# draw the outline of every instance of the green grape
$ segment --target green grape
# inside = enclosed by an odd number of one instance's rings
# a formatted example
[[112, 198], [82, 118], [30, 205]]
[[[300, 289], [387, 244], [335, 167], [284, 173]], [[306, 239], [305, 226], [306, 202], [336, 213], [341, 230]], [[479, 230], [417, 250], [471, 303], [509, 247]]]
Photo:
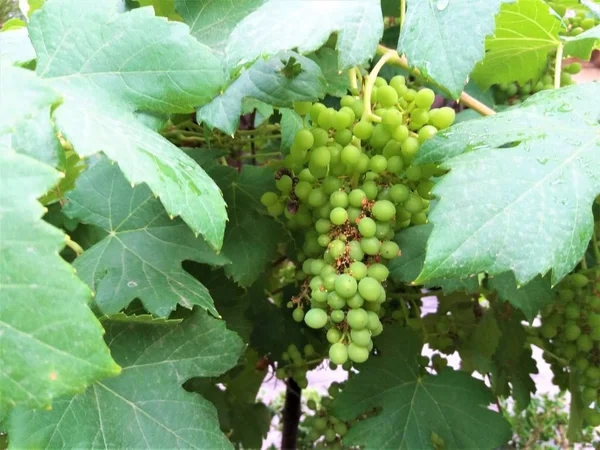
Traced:
[[319, 188], [314, 188], [310, 193], [308, 197], [308, 202], [309, 206], [314, 207], [318, 207], [322, 206], [326, 204], [328, 200], [328, 198], [324, 192]]
[[348, 216], [348, 221], [351, 223], [356, 223], [357, 219], [361, 216], [362, 212], [363, 211], [359, 208], [353, 207], [349, 207], [347, 208]]
[[354, 125], [353, 132], [356, 137], [361, 140], [368, 140], [371, 136], [373, 132], [373, 125], [369, 122], [365, 120], [361, 120]]
[[353, 145], [348, 145], [344, 147], [341, 153], [341, 162], [349, 166], [355, 165], [358, 161], [361, 154], [359, 149]]
[[331, 328], [327, 331], [326, 335], [327, 341], [332, 344], [339, 342], [342, 338], [342, 333], [339, 329], [335, 328]]
[[353, 97], [348, 95], [346, 95], [340, 99], [340, 103], [341, 107], [351, 107], [354, 103], [357, 100]]
[[429, 180], [425, 180], [420, 182], [417, 188], [417, 192], [421, 198], [427, 199], [431, 199], [431, 192], [435, 184], [431, 181]]
[[331, 229], [332, 225], [330, 221], [326, 219], [318, 219], [315, 223], [315, 227], [316, 231], [320, 234], [328, 233]]
[[414, 100], [416, 105], [420, 108], [429, 109], [435, 100], [435, 93], [431, 89], [425, 88], [417, 92]]
[[369, 354], [369, 350], [367, 348], [354, 344], [356, 343], [351, 343], [348, 347], [348, 356], [350, 360], [356, 363], [361, 363], [365, 362], [368, 358]]
[[361, 294], [356, 293], [355, 295], [348, 299], [346, 303], [347, 303], [348, 307], [352, 309], [357, 309], [362, 307], [364, 303], [364, 299], [359, 295]]
[[328, 166], [330, 161], [331, 156], [329, 150], [324, 146], [313, 149], [310, 158], [310, 162], [317, 168], [324, 168]]
[[378, 282], [382, 282], [387, 279], [389, 275], [389, 270], [384, 264], [376, 263], [371, 265], [368, 269], [367, 275], [372, 278], [378, 281]]
[[374, 256], [378, 254], [380, 249], [381, 243], [378, 238], [374, 237], [368, 238], [363, 238], [360, 243], [362, 251], [367, 255]]
[[364, 101], [361, 99], [357, 99], [350, 107], [354, 112], [355, 113], [355, 117], [358, 118], [362, 116], [364, 109]]
[[345, 243], [339, 240], [335, 240], [331, 242], [329, 246], [329, 250], [333, 258], [337, 258], [341, 257], [345, 250]]
[[330, 316], [331, 320], [335, 323], [341, 323], [345, 318], [345, 314], [343, 311], [339, 310], [333, 310], [335, 311], [331, 311]]
[[268, 207], [267, 210], [270, 215], [276, 217], [280, 216], [284, 211], [284, 205], [280, 203], [275, 203], [277, 204]]
[[353, 123], [354, 119], [354, 114], [353, 110], [345, 107], [346, 111], [343, 110], [337, 111], [333, 117], [332, 123], [332, 127], [336, 130], [342, 130], [347, 128]]
[[308, 150], [313, 146], [314, 142], [314, 137], [310, 130], [304, 128], [297, 131], [294, 138], [294, 144], [302, 150]]
[[577, 339], [576, 344], [578, 349], [583, 352], [588, 352], [592, 349], [594, 345], [593, 341], [589, 335], [582, 335]]
[[283, 175], [280, 179], [276, 181], [276, 186], [282, 193], [286, 194], [292, 192], [293, 182], [291, 178], [291, 177], [287, 175]]
[[388, 132], [393, 134], [394, 131], [401, 125], [403, 120], [402, 115], [398, 110], [394, 109], [390, 109], [385, 112], [382, 117], [382, 123]]
[[313, 425], [315, 429], [319, 431], [322, 431], [326, 430], [328, 424], [327, 423], [327, 419], [322, 417], [317, 417], [314, 422]]
[[[430, 124], [439, 130], [447, 128], [453, 124], [456, 116], [454, 109], [447, 107], [443, 107], [438, 109], [432, 110], [430, 114]], [[435, 112], [435, 114], [431, 114]]]
[[319, 234], [318, 241], [319, 245], [322, 247], [328, 247], [328, 246], [331, 241], [330, 237], [328, 235], [324, 234], [320, 235]]
[[368, 271], [367, 267], [363, 262], [359, 261], [354, 261], [349, 267], [349, 274], [355, 278], [356, 280], [360, 280], [366, 276], [367, 276], [367, 271]]
[[418, 166], [411, 165], [411, 166], [407, 168], [405, 175], [409, 181], [419, 181], [422, 177], [422, 169]]
[[358, 229], [363, 237], [369, 238], [375, 235], [376, 229], [376, 224], [374, 220], [368, 217], [363, 217], [358, 224]]
[[376, 183], [372, 181], [368, 181], [364, 183], [363, 184], [361, 188], [362, 188], [366, 195], [368, 200], [372, 200], [376, 199], [377, 195], [378, 195], [379, 191], [378, 187]]
[[412, 110], [410, 114], [411, 122], [422, 125], [426, 124], [429, 120], [429, 115], [427, 110], [422, 108], [417, 108], [413, 110]]
[[367, 301], [376, 301], [380, 295], [380, 291], [381, 285], [377, 279], [367, 276], [359, 281], [358, 286], [358, 291], [361, 296]]
[[396, 209], [393, 203], [387, 200], [380, 200], [375, 202], [372, 208], [372, 213], [375, 218], [380, 221], [388, 221], [392, 219], [396, 213]]
[[346, 435], [348, 431], [348, 428], [346, 424], [342, 422], [340, 422], [335, 424], [334, 429], [335, 432], [342, 437]]
[[370, 160], [369, 169], [374, 172], [380, 174], [384, 172], [386, 170], [388, 161], [387, 160], [384, 156], [380, 155], [374, 155]]
[[343, 298], [335, 291], [328, 293], [327, 296], [327, 303], [332, 309], [336, 310], [340, 310], [346, 306], [346, 302], [344, 298]]
[[331, 346], [329, 350], [329, 357], [331, 361], [335, 364], [340, 365], [344, 364], [348, 359], [348, 351], [346, 345], [339, 342], [334, 342]]
[[404, 208], [412, 214], [416, 214], [422, 210], [424, 206], [421, 197], [413, 193], [410, 193], [407, 200], [404, 203]]
[[401, 149], [403, 157], [406, 163], [412, 161], [417, 152], [419, 148], [419, 141], [415, 138], [411, 136], [406, 139], [402, 143]]
[[405, 125], [401, 125], [394, 129], [392, 133], [392, 137], [395, 141], [400, 142], [400, 143], [405, 141], [409, 136], [409, 130], [407, 126]]
[[335, 225], [341, 225], [345, 223], [348, 219], [348, 215], [347, 211], [343, 208], [339, 207], [334, 207], [330, 214], [330, 218], [331, 222]]
[[279, 196], [275, 193], [271, 192], [266, 192], [266, 193], [262, 195], [260, 200], [262, 204], [266, 207], [272, 206], [276, 204], [279, 200]]
[[387, 160], [387, 170], [392, 173], [397, 174], [399, 174], [402, 170], [404, 166], [404, 162], [400, 156], [393, 156]]
[[294, 102], [293, 103], [293, 108], [299, 115], [303, 116], [309, 113], [311, 109], [313, 103], [309, 102], [296, 101]]
[[350, 334], [352, 341], [358, 345], [365, 347], [368, 346], [371, 341], [371, 334], [369, 330], [365, 328], [357, 330], [353, 328]]
[[327, 313], [321, 309], [316, 309], [312, 308], [305, 314], [304, 321], [310, 328], [317, 329], [323, 328], [326, 324], [328, 319]]
[[589, 280], [585, 275], [578, 273], [574, 273], [569, 275], [566, 279], [567, 283], [571, 284], [577, 288], [582, 288], [586, 286], [588, 284]]
[[578, 339], [581, 334], [581, 330], [578, 326], [574, 324], [570, 324], [565, 327], [565, 338], [569, 341], [574, 341]]
[[349, 243], [349, 253], [348, 255], [351, 260], [361, 261], [364, 257], [364, 252], [362, 249], [361, 243], [357, 241], [353, 241]]
[[438, 130], [434, 126], [430, 125], [425, 125], [419, 130], [418, 135], [418, 139], [420, 143], [422, 143], [434, 137]]
[[294, 191], [297, 197], [301, 200], [306, 201], [312, 190], [312, 188], [311, 184], [305, 181], [299, 181], [296, 185]]
[[298, 308], [295, 308], [292, 314], [293, 315], [293, 319], [297, 322], [302, 322], [302, 321], [304, 318], [304, 312], [302, 309]]
[[395, 203], [399, 204], [405, 202], [409, 197], [410, 191], [408, 187], [402, 184], [395, 184], [390, 190], [390, 199]]
[[393, 87], [389, 86], [380, 86], [377, 91], [377, 100], [382, 106], [386, 108], [394, 106], [398, 100], [398, 93]]
[[365, 192], [360, 189], [353, 189], [348, 196], [349, 204], [353, 207], [359, 208], [363, 206], [363, 202], [365, 202], [367, 197], [366, 196]]
[[399, 247], [395, 242], [391, 241], [385, 241], [381, 243], [380, 252], [381, 256], [389, 260], [399, 256], [400, 251]]
[[377, 124], [373, 129], [373, 131], [369, 143], [374, 149], [378, 150], [382, 150], [385, 146], [391, 139], [391, 135], [382, 124]]
[[342, 191], [339, 191], [332, 193], [330, 197], [330, 203], [334, 208], [337, 207], [345, 208], [348, 206], [349, 202], [348, 194], [346, 192]]
[[334, 138], [337, 143], [343, 146], [349, 145], [351, 143], [353, 135], [351, 131], [348, 129], [342, 129], [344, 130], [339, 130], [335, 132]]
[[313, 145], [314, 147], [318, 147], [322, 146], [326, 144], [329, 138], [328, 132], [325, 129], [321, 128], [314, 128], [310, 131], [313, 136]]
[[349, 326], [353, 329], [359, 330], [365, 328], [368, 324], [368, 316], [367, 311], [361, 308], [353, 309], [347, 312], [347, 322]]
[[401, 88], [405, 88], [406, 86], [406, 81], [405, 77], [400, 75], [396, 75], [390, 80], [389, 85], [395, 89], [399, 94], [400, 95], [399, 89]]
[[332, 128], [336, 112], [333, 108], [326, 108], [325, 110], [321, 111], [318, 117], [318, 122], [319, 126], [327, 130]]
[[342, 274], [337, 277], [335, 284], [335, 290], [340, 296], [344, 298], [348, 298], [354, 295], [357, 291], [357, 282], [355, 278], [347, 274]]

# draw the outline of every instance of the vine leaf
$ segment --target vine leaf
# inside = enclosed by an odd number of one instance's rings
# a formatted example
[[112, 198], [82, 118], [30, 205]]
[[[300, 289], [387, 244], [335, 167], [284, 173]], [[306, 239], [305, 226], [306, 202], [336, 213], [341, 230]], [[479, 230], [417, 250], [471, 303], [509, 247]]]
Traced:
[[513, 270], [519, 286], [552, 269], [552, 284], [556, 284], [581, 260], [593, 232], [592, 202], [600, 192], [600, 166], [597, 161], [600, 148], [600, 105], [595, 99], [600, 98], [600, 83], [589, 83], [535, 94], [519, 107], [482, 119], [467, 121], [456, 125], [424, 144], [415, 160], [418, 164], [441, 163], [443, 168], [451, 170], [435, 187], [433, 193], [441, 199], [429, 217], [435, 227], [428, 242], [424, 268], [416, 281], [423, 282], [442, 277], [464, 277], [484, 272], [494, 275]]
[[284, 149], [289, 149], [293, 143], [296, 132], [304, 127], [302, 117], [292, 109], [288, 108], [281, 108], [280, 111], [281, 115], [281, 119], [280, 123], [281, 127], [281, 147]]
[[181, 324], [114, 321], [107, 320], [103, 322], [107, 332], [106, 339], [114, 357], [123, 367], [120, 376], [94, 384], [82, 394], [56, 401], [51, 411], [16, 411], [9, 418], [9, 431], [12, 447], [21, 448], [137, 448], [141, 445], [151, 448], [232, 448], [226, 437], [220, 432], [216, 409], [210, 402], [196, 394], [187, 392], [180, 386], [187, 380], [195, 376], [206, 377], [218, 376], [236, 364], [245, 346], [235, 333], [226, 330], [224, 322], [212, 318], [202, 311], [197, 310]]
[[13, 64], [25, 64], [35, 59], [36, 57], [35, 51], [31, 43], [26, 26], [25, 27], [8, 30], [2, 30], [0, 33], [0, 60]]
[[[286, 52], [265, 61], [258, 61], [245, 71], [229, 86], [225, 92], [197, 111], [197, 122], [203, 122], [209, 126], [217, 128], [228, 134], [233, 134], [239, 125], [240, 115], [242, 111], [242, 102], [244, 98], [250, 97], [275, 106], [291, 108], [293, 101], [312, 101], [325, 95], [325, 83], [322, 72], [317, 64], [311, 60], [292, 52]], [[302, 72], [290, 79], [281, 71], [293, 57], [302, 66]]]
[[190, 33], [201, 42], [209, 47], [215, 52], [224, 55], [227, 42], [231, 33], [237, 24], [249, 14], [263, 4], [265, 0], [223, 0], [219, 1], [207, 0], [175, 0], [175, 8], [186, 24], [190, 25]]
[[116, 161], [132, 184], [146, 183], [159, 196], [170, 215], [180, 215], [195, 232], [202, 234], [215, 250], [221, 247], [226, 218], [225, 204], [216, 185], [199, 166], [173, 145], [137, 120], [134, 110], [161, 113], [185, 113], [210, 100], [224, 82], [224, 73], [219, 61], [208, 48], [190, 36], [186, 25], [154, 16], [151, 8], [140, 8], [119, 15], [111, 0], [82, 3], [76, 0], [48, 0], [40, 11], [32, 16], [29, 28], [30, 36], [38, 57], [36, 71], [64, 96], [64, 102], [55, 112], [56, 125], [81, 157], [103, 151], [110, 158]]
[[410, 3], [398, 43], [398, 53], [405, 54], [410, 64], [445, 88], [454, 98], [458, 98], [463, 91], [465, 82], [476, 63], [484, 58], [485, 36], [493, 33], [495, 26], [494, 16], [499, 10], [502, 2], [512, 2], [516, 0], [454, 0], [450, 1], [432, 0], [418, 0]]
[[61, 174], [51, 167], [26, 155], [16, 153], [11, 146], [11, 129], [19, 129], [22, 122], [34, 117], [41, 120], [51, 107], [60, 101], [59, 95], [30, 71], [3, 65], [0, 89], [0, 109], [2, 113], [2, 130], [5, 134], [0, 137], [0, 228], [2, 232], [0, 283], [1, 296], [0, 320], [0, 419], [13, 407], [38, 408], [49, 407], [56, 397], [81, 391], [90, 383], [102, 378], [118, 374], [120, 369], [112, 359], [102, 339], [103, 329], [87, 305], [91, 296], [88, 288], [74, 274], [74, 269], [57, 254], [65, 246], [66, 236], [58, 229], [41, 220], [44, 210], [37, 199], [58, 183]]
[[543, 73], [547, 66], [547, 57], [550, 52], [557, 49], [561, 41], [558, 34], [563, 27], [561, 20], [544, 0], [520, 0], [516, 3], [502, 5], [500, 14], [496, 17], [496, 30], [494, 35], [486, 39], [486, 56], [475, 68], [471, 76], [484, 90], [496, 83], [517, 81], [522, 84], [531, 79], [537, 80]]
[[592, 50], [599, 48], [600, 38], [600, 25], [598, 25], [584, 32], [577, 36], [564, 36], [563, 38], [566, 42], [564, 51], [566, 55], [574, 56], [586, 61], [590, 60]]
[[11, 147], [17, 152], [31, 157], [52, 167], [65, 169], [66, 160], [63, 148], [55, 133], [51, 120], [51, 116], [50, 105], [33, 118], [21, 121], [15, 128], [14, 132], [11, 136]]
[[326, 94], [337, 97], [342, 97], [346, 94], [350, 87], [350, 81], [347, 73], [341, 72], [337, 68], [338, 52], [331, 48], [327, 47], [323, 47], [314, 53], [306, 56], [318, 64], [322, 71], [327, 85], [326, 90]]
[[265, 208], [260, 202], [261, 197], [265, 192], [276, 191], [272, 168], [245, 165], [239, 175], [236, 169], [232, 168], [215, 167], [212, 172], [210, 166], [205, 166], [222, 189], [226, 200], [229, 206], [229, 215], [230, 219], [226, 229], [223, 247], [223, 253], [232, 263], [224, 268], [226, 274], [242, 286], [249, 286], [257, 280], [266, 269], [268, 264], [276, 257], [279, 243], [287, 241], [287, 236], [283, 226], [265, 213]]
[[67, 216], [103, 229], [106, 236], [78, 257], [74, 263], [79, 275], [95, 292], [95, 302], [104, 314], [117, 313], [136, 298], [140, 299], [147, 310], [158, 316], [167, 316], [178, 304], [191, 309], [195, 304], [217, 316], [212, 299], [207, 289], [181, 267], [182, 260], [189, 260], [216, 265], [228, 264], [229, 260], [222, 255], [217, 255], [203, 239], [195, 237], [192, 231], [180, 220], [172, 220], [147, 186], [141, 185], [132, 188], [115, 164], [111, 163], [104, 157], [82, 173], [76, 183], [76, 188], [67, 195], [67, 202], [63, 210]]
[[301, 0], [270, 0], [239, 22], [231, 34], [226, 49], [226, 58], [229, 67], [254, 61], [260, 57], [272, 56], [282, 51], [297, 49], [302, 54], [317, 50], [325, 44], [331, 34], [338, 32], [337, 48], [339, 52], [338, 69], [344, 70], [367, 62], [374, 54], [383, 32], [383, 21], [379, 0], [365, 0], [350, 2], [338, 0], [332, 0], [325, 2], [308, 2]]
[[353, 419], [373, 407], [382, 407], [380, 414], [355, 423], [344, 438], [344, 444], [363, 446], [367, 449], [394, 448], [405, 448], [434, 449], [431, 436], [435, 433], [444, 440], [444, 449], [475, 449], [496, 448], [507, 442], [511, 435], [508, 423], [501, 415], [486, 408], [494, 399], [482, 381], [472, 378], [469, 374], [446, 369], [438, 375], [420, 375], [417, 359], [420, 354], [422, 343], [415, 333], [406, 328], [388, 327], [378, 344], [382, 355], [371, 357], [361, 368], [360, 372], [349, 380], [345, 388], [333, 403], [334, 415], [343, 420]]
[[554, 295], [552, 290], [549, 276], [543, 277], [538, 276], [524, 286], [519, 287], [512, 272], [506, 272], [495, 277], [491, 277], [488, 281], [488, 287], [492, 290], [497, 291], [501, 299], [509, 301], [512, 305], [521, 310], [529, 322], [532, 322], [543, 307], [554, 299]]

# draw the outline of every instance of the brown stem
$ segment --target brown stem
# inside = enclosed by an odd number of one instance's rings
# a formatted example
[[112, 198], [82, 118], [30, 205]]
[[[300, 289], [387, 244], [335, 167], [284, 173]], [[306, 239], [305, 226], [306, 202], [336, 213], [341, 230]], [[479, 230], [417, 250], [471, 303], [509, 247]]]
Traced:
[[[406, 57], [400, 55], [394, 50], [386, 47], [382, 45], [378, 45], [377, 52], [380, 56], [390, 53], [393, 55], [387, 60], [388, 63], [396, 65], [409, 71], [418, 76], [423, 77], [419, 70], [410, 67]], [[496, 114], [497, 113], [493, 110], [469, 95], [465, 92], [462, 92], [458, 100], [465, 105], [483, 115], [487, 116]], [[442, 87], [430, 78], [424, 77], [428, 82], [439, 87]]]
[[301, 413], [301, 390], [300, 388], [293, 378], [288, 378], [287, 383], [285, 401], [282, 418], [282, 435], [281, 450], [295, 450], [297, 447], [297, 442], [298, 430]]

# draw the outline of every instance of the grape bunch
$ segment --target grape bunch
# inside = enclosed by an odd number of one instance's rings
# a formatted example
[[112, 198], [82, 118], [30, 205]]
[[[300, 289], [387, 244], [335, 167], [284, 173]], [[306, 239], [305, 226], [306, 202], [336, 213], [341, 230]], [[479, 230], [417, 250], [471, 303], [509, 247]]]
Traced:
[[593, 17], [587, 17], [584, 11], [578, 11], [574, 16], [566, 17], [567, 13], [567, 7], [558, 3], [548, 2], [555, 12], [562, 17], [567, 29], [559, 31], [559, 34], [565, 36], [576, 36], [592, 28], [600, 23], [600, 20]]
[[304, 241], [297, 259], [303, 264], [297, 275], [302, 282], [299, 294], [290, 302], [295, 320], [315, 329], [327, 328], [330, 361], [338, 366], [348, 362], [359, 363], [366, 361], [373, 346], [372, 339], [383, 331], [379, 315], [381, 306], [386, 300], [385, 284], [389, 274], [387, 262], [399, 255], [400, 250], [394, 239], [395, 233], [407, 227], [426, 223], [433, 182], [431, 178], [444, 172], [434, 165], [414, 165], [412, 161], [421, 144], [452, 124], [455, 118], [454, 110], [447, 107], [431, 109], [436, 94], [427, 88], [417, 91], [408, 88], [404, 77], [396, 76], [388, 82], [377, 77], [371, 92], [369, 105], [364, 98], [348, 96], [342, 98], [339, 110], [317, 103], [296, 103], [293, 108], [304, 118], [305, 127], [297, 131], [291, 148], [276, 176], [278, 193], [266, 192], [261, 199], [271, 216], [284, 216], [287, 227]]
[[306, 374], [311, 369], [317, 366], [322, 360], [316, 352], [312, 345], [308, 344], [304, 346], [302, 355], [296, 345], [291, 344], [283, 354], [282, 357], [283, 361], [287, 363], [286, 365], [279, 365], [276, 371], [276, 377], [281, 380], [288, 378], [293, 378], [300, 388], [304, 389], [308, 386], [308, 382]]
[[308, 407], [314, 414], [304, 416], [302, 421], [301, 428], [305, 428], [310, 430], [306, 437], [308, 441], [306, 447], [311, 448], [320, 448], [339, 449], [343, 448], [342, 441], [351, 425], [351, 422], [345, 422], [335, 417], [328, 411], [333, 400], [339, 393], [344, 384], [341, 383], [332, 383], [328, 390], [329, 396], [322, 397], [319, 406], [314, 400], [310, 400], [306, 403]]
[[555, 375], [553, 381], [562, 389], [567, 389], [569, 385], [569, 374], [576, 374], [579, 382], [580, 396], [585, 406], [584, 416], [589, 426], [600, 426], [600, 267], [570, 273], [558, 286], [556, 300], [542, 311], [541, 325], [538, 330], [539, 336], [545, 343], [545, 348], [550, 351], [545, 356]]

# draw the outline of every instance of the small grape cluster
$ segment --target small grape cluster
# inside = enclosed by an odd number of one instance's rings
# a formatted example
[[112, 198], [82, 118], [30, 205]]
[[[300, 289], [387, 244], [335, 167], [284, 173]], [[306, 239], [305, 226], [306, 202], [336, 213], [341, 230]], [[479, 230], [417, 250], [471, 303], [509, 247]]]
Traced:
[[550, 7], [552, 7], [557, 14], [561, 16], [566, 26], [566, 30], [562, 30], [558, 33], [565, 36], [576, 36], [592, 28], [600, 23], [600, 20], [593, 17], [587, 17], [584, 11], [578, 11], [574, 16], [566, 17], [567, 11], [567, 7], [558, 3], [548, 2]]
[[303, 263], [297, 279], [303, 280], [300, 293], [290, 302], [295, 320], [315, 329], [327, 328], [327, 339], [331, 344], [329, 355], [334, 364], [343, 365], [349, 360], [355, 363], [366, 362], [373, 347], [372, 338], [380, 334], [383, 329], [379, 316], [381, 306], [386, 299], [384, 285], [389, 274], [387, 262], [399, 255], [400, 249], [393, 239], [396, 232], [409, 226], [426, 223], [434, 176], [443, 173], [434, 165], [419, 166], [411, 163], [421, 144], [452, 124], [455, 118], [454, 110], [447, 107], [431, 109], [436, 94], [428, 88], [417, 91], [408, 88], [404, 77], [396, 76], [388, 83], [380, 77], [370, 87], [370, 104], [365, 105], [366, 99], [349, 96], [341, 98], [341, 109], [328, 108], [320, 103], [296, 103], [295, 110], [303, 117], [306, 127], [297, 131], [292, 147], [276, 177], [276, 185], [280, 193], [266, 192], [261, 199], [270, 214], [285, 217], [288, 228], [304, 237], [302, 249], [297, 259]]
[[[540, 338], [545, 342], [545, 348], [550, 351], [544, 357], [550, 364], [555, 376], [553, 380], [561, 389], [567, 389], [569, 385], [569, 374], [577, 374], [580, 385], [580, 395], [586, 407], [584, 417], [590, 426], [600, 426], [600, 267], [569, 274], [558, 286], [556, 301], [542, 311], [542, 323], [538, 330]], [[590, 407], [595, 402], [595, 407]]]
[[319, 405], [313, 400], [307, 401], [307, 407], [314, 412], [312, 415], [305, 415], [302, 422], [301, 427], [306, 428], [310, 430], [307, 437], [310, 442], [309, 446], [312, 448], [315, 442], [316, 444], [315, 448], [343, 449], [343, 438], [349, 430], [351, 423], [342, 421], [334, 416], [328, 411], [334, 398], [338, 395], [343, 384], [339, 383], [332, 383], [328, 390], [329, 396], [322, 397]]
[[287, 364], [279, 366], [276, 371], [276, 377], [281, 380], [288, 378], [293, 378], [300, 388], [305, 390], [308, 385], [307, 371], [317, 366], [322, 360], [317, 353], [312, 345], [308, 344], [304, 346], [302, 355], [296, 345], [292, 344], [288, 346], [287, 351], [283, 353], [282, 358]]

